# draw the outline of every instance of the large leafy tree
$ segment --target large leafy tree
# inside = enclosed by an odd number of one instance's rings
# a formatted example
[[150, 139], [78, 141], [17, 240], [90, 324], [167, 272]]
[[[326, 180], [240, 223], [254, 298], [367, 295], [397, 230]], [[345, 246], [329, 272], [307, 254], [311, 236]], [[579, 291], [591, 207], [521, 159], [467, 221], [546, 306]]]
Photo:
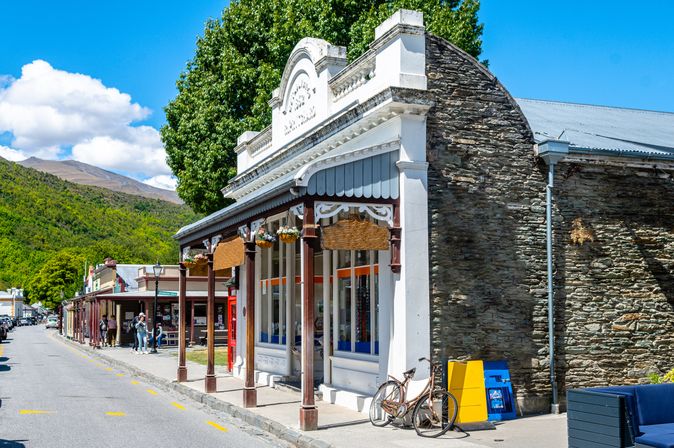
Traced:
[[65, 298], [72, 297], [81, 282], [82, 275], [84, 270], [85, 256], [77, 250], [70, 249], [66, 249], [58, 252], [52, 256], [32, 278], [26, 289], [27, 296], [31, 303], [41, 302], [44, 307], [53, 308]]
[[271, 123], [271, 113], [268, 104], [272, 90], [277, 87], [288, 56], [297, 42], [307, 36], [321, 38], [334, 44], [348, 46], [348, 59], [353, 60], [365, 51], [374, 37], [374, 28], [396, 10], [403, 8], [423, 11], [428, 31], [449, 40], [475, 57], [481, 54], [482, 25], [478, 23], [479, 0], [237, 0], [224, 10], [221, 19], [207, 22], [204, 35], [197, 40], [196, 54], [177, 81], [178, 96], [165, 107], [167, 123], [162, 129], [162, 137], [168, 156], [169, 165], [178, 179], [178, 194], [197, 212], [210, 213], [227, 205], [219, 191], [236, 172], [236, 157], [233, 150], [238, 136], [246, 130], [260, 130]]

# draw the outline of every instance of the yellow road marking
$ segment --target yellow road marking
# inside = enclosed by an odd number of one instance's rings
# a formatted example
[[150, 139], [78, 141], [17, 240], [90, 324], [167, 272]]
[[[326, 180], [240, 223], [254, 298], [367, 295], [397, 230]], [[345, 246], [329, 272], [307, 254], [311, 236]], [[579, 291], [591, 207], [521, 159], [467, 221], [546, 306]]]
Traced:
[[0, 356], [3, 356], [4, 354], [4, 347], [2, 346], [0, 346]]
[[207, 421], [207, 424], [219, 430], [224, 432], [228, 432], [227, 428], [224, 427], [212, 421]]
[[150, 394], [153, 395], [157, 395], [157, 392], [151, 389], [147, 389], [146, 391]]
[[122, 412], [106, 412], [106, 415], [111, 416], [126, 416], [126, 413]]
[[133, 385], [138, 385], [139, 383], [138, 381], [132, 380], [131, 383]]
[[109, 371], [113, 371], [113, 369], [109, 367], [108, 367], [103, 370]]
[[177, 408], [181, 410], [185, 410], [186, 408], [182, 405], [181, 404], [176, 402], [173, 402], [170, 404]]
[[124, 375], [123, 373], [117, 373], [116, 376], [121, 377], [125, 376]]
[[37, 410], [35, 410], [23, 409], [19, 411], [20, 416], [21, 415], [38, 414], [50, 414], [55, 413], [55, 411]]

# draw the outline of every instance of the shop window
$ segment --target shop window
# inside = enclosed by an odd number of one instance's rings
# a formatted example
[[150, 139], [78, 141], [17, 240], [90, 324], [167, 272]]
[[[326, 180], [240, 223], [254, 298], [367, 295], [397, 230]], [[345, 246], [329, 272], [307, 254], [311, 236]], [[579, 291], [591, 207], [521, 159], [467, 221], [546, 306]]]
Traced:
[[[259, 342], [274, 344], [286, 344], [285, 321], [286, 280], [285, 273], [285, 249], [284, 244], [277, 240], [271, 248], [260, 248], [260, 299], [259, 303], [260, 313]], [[286, 224], [284, 219], [265, 224], [265, 230], [275, 235], [279, 227]]]
[[338, 312], [335, 323], [337, 326], [339, 338], [337, 345], [338, 351], [368, 354], [379, 354], [378, 333], [378, 253], [374, 251], [338, 251], [336, 271], [337, 284]]

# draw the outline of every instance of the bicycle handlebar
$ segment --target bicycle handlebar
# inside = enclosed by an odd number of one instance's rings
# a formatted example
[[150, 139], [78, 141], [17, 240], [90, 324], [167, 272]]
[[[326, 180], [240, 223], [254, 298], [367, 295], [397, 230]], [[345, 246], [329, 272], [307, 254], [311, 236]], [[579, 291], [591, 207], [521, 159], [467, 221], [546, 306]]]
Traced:
[[440, 364], [439, 363], [435, 363], [430, 359], [426, 357], [422, 357], [418, 359], [419, 362], [424, 361], [428, 361], [431, 366], [432, 369], [437, 370], [441, 369], [442, 368]]

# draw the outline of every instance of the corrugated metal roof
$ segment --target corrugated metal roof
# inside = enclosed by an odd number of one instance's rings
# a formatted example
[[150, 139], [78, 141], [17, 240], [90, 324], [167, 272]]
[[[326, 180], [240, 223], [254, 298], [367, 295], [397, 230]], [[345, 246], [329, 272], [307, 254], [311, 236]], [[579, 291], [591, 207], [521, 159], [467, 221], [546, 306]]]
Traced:
[[646, 157], [667, 158], [674, 158], [674, 113], [549, 101], [516, 98], [516, 100], [528, 121], [533, 132], [535, 140], [539, 142], [549, 139], [570, 141], [570, 147], [618, 154], [635, 155]]
[[321, 170], [316, 172], [309, 180], [306, 192], [311, 195], [323, 195], [339, 197], [372, 198], [379, 199], [397, 199], [399, 190], [399, 171], [395, 164], [398, 157], [398, 151], [392, 151]]

